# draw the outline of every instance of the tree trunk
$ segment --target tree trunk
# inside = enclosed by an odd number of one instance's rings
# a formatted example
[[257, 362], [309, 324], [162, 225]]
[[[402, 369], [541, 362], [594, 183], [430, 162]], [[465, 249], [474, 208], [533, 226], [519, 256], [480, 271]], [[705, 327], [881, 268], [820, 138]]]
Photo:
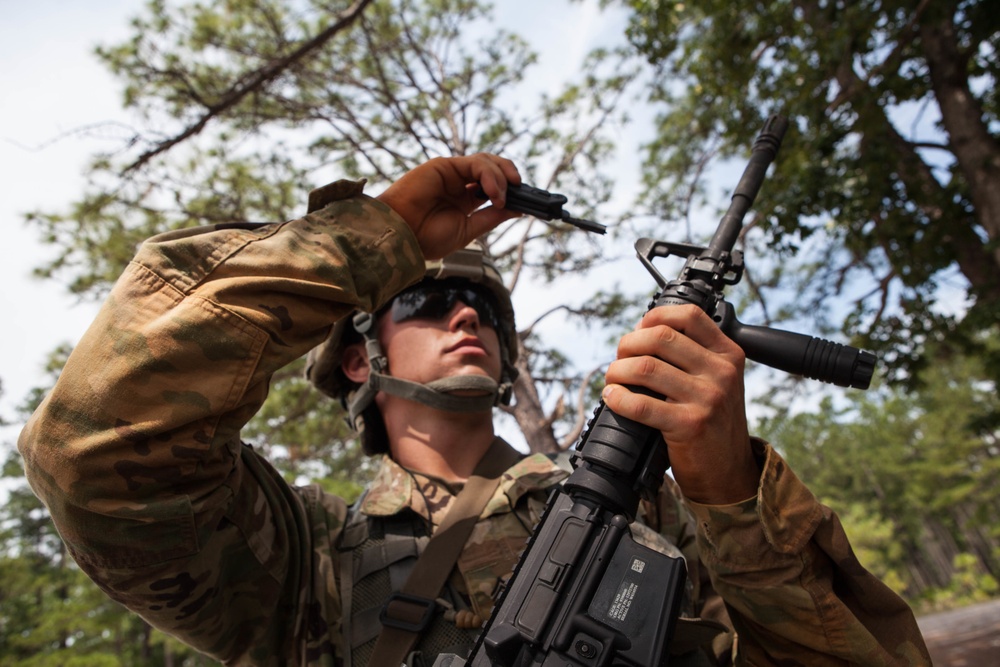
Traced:
[[[1000, 189], [996, 186], [1000, 177], [1000, 145], [992, 135], [984, 122], [983, 109], [969, 87], [968, 57], [959, 50], [953, 18], [949, 16], [923, 22], [920, 31], [920, 42], [927, 61], [933, 90], [940, 107], [943, 125], [950, 138], [949, 144], [960, 170], [968, 184], [976, 219], [992, 241], [1000, 240]], [[986, 287], [997, 303], [996, 291], [1000, 286], [1000, 246], [994, 244], [990, 255], [993, 264]], [[984, 255], [983, 245], [980, 241], [979, 252]], [[973, 284], [981, 290], [984, 286]]]
[[935, 587], [946, 587], [952, 578], [954, 558], [961, 552], [950, 531], [938, 519], [929, 519], [925, 524], [925, 532], [927, 544], [927, 552], [930, 557], [930, 564], [933, 574], [932, 580]]
[[991, 539], [988, 527], [983, 525], [975, 519], [973, 513], [977, 507], [970, 503], [963, 503], [956, 506], [953, 511], [957, 531], [968, 552], [976, 556], [983, 571], [995, 577], [999, 574], [994, 555], [1000, 547], [995, 539]]
[[551, 421], [547, 417], [526, 361], [528, 355], [522, 343], [519, 342], [520, 349], [516, 365], [519, 374], [514, 386], [514, 404], [510, 410], [522, 431], [527, 442], [531, 453], [553, 453], [561, 451], [553, 432]]

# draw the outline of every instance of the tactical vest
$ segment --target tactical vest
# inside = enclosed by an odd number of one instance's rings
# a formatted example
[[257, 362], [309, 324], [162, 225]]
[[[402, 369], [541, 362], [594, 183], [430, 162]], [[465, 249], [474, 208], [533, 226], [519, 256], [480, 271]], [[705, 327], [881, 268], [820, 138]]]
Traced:
[[[367, 666], [382, 626], [378, 618], [383, 606], [392, 592], [401, 590], [417, 559], [429, 541], [426, 521], [410, 509], [389, 517], [369, 517], [358, 511], [360, 500], [351, 508], [338, 548], [341, 567], [340, 577], [345, 643], [349, 653], [345, 658], [345, 667]], [[470, 651], [480, 632], [480, 628], [464, 629], [457, 627], [454, 621], [454, 612], [468, 607], [450, 580], [439, 598], [439, 608], [427, 631], [422, 634], [406, 664], [410, 667], [429, 667], [439, 653], [452, 653], [464, 656]]]
[[[408, 508], [391, 517], [374, 517], [365, 515], [359, 509], [364, 499], [364, 494], [351, 506], [337, 546], [339, 560], [343, 629], [347, 653], [344, 657], [344, 667], [367, 667], [382, 627], [379, 616], [386, 601], [392, 593], [401, 590], [416, 562], [430, 539], [426, 519]], [[439, 653], [452, 653], [466, 658], [482, 628], [463, 629], [454, 623], [455, 612], [468, 609], [465, 596], [456, 587], [450, 577], [438, 600], [438, 610], [427, 630], [422, 633], [406, 663], [407, 667], [430, 667]], [[722, 631], [721, 625], [685, 617], [675, 637], [670, 664], [675, 667], [706, 666], [711, 663], [705, 654], [694, 649]], [[632, 525], [633, 538], [649, 547], [673, 557], [683, 557], [675, 545], [657, 532], [639, 522]], [[525, 542], [534, 523], [529, 511], [519, 503], [515, 510], [525, 527]], [[688, 579], [683, 609], [691, 610], [691, 581]]]

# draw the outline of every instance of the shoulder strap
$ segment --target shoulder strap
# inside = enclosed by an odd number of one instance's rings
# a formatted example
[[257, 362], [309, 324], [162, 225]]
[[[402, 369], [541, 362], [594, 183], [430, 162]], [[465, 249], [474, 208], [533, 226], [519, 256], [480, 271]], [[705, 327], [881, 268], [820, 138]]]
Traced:
[[380, 618], [383, 628], [376, 642], [370, 661], [372, 665], [400, 665], [412, 649], [420, 635], [433, 619], [436, 608], [435, 602], [482, 511], [499, 485], [502, 474], [520, 458], [518, 453], [500, 438], [495, 438], [489, 449], [478, 464], [419, 558], [401, 591], [392, 594], [383, 608]]

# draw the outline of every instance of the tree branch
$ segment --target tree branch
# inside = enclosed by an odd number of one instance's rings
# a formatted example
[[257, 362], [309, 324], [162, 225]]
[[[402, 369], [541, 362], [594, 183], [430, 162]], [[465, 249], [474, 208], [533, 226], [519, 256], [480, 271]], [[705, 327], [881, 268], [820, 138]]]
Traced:
[[354, 5], [344, 11], [336, 22], [287, 56], [270, 62], [262, 68], [241, 77], [233, 85], [216, 104], [207, 105], [206, 111], [197, 121], [186, 128], [179, 134], [158, 143], [150, 150], [145, 152], [123, 170], [123, 176], [145, 165], [152, 159], [191, 137], [200, 133], [212, 119], [237, 105], [249, 94], [262, 88], [275, 79], [292, 65], [306, 57], [324, 45], [338, 33], [349, 26], [372, 0], [357, 0]]
[[579, 438], [582, 433], [586, 423], [588, 416], [591, 412], [589, 405], [585, 405], [586, 392], [594, 375], [601, 371], [604, 366], [600, 366], [588, 372], [582, 381], [578, 391], [577, 412], [576, 420], [573, 427], [563, 438], [559, 444], [561, 450], [567, 450]]

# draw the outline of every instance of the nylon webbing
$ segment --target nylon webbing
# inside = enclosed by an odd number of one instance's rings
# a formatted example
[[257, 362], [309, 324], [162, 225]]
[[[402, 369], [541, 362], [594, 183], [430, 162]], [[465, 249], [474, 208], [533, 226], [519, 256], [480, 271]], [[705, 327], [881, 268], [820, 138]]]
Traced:
[[[400, 593], [408, 597], [421, 599], [432, 605], [446, 582], [466, 542], [482, 511], [499, 485], [502, 474], [520, 459], [519, 454], [500, 438], [496, 438], [478, 464], [419, 558]], [[384, 624], [369, 661], [372, 666], [400, 666], [419, 638], [420, 631]], [[403, 624], [415, 626], [425, 619], [427, 613], [434, 613], [433, 606], [422, 606], [416, 602], [395, 596], [389, 600], [384, 609], [386, 615]]]

